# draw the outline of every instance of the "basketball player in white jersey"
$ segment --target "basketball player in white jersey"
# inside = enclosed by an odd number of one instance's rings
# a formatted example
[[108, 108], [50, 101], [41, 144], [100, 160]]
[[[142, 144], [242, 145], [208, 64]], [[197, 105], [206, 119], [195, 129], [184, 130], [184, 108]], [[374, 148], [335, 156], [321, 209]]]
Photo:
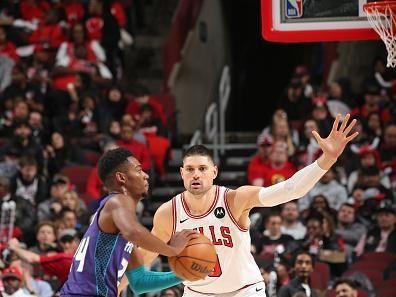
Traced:
[[[225, 297], [238, 297], [265, 296], [263, 279], [250, 251], [251, 240], [249, 233], [249, 212], [254, 207], [272, 207], [304, 196], [336, 161], [343, 151], [347, 143], [357, 136], [357, 132], [348, 136], [357, 120], [350, 121], [349, 113], [339, 126], [341, 115], [338, 115], [334, 122], [333, 127], [328, 137], [323, 140], [316, 131], [312, 132], [323, 152], [322, 156], [312, 164], [302, 169], [287, 180], [266, 188], [253, 186], [242, 186], [235, 190], [213, 185], [213, 181], [219, 173], [208, 149], [201, 145], [194, 146], [187, 150], [183, 159], [183, 164], [180, 171], [186, 190], [161, 206], [155, 214], [152, 233], [166, 242], [170, 240], [172, 234], [183, 229], [195, 229], [202, 233], [212, 240], [218, 255], [218, 261], [214, 270], [209, 276], [202, 280], [193, 282], [185, 282], [184, 297], [220, 296]], [[158, 255], [145, 251], [145, 263], [149, 264]]]

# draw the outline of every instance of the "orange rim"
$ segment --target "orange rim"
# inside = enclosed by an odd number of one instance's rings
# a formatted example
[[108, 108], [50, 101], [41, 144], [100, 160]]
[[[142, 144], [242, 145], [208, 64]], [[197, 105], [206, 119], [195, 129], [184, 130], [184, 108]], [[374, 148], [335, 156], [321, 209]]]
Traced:
[[366, 13], [370, 13], [374, 11], [375, 10], [379, 11], [381, 13], [386, 14], [387, 12], [387, 7], [389, 7], [391, 12], [396, 13], [396, 1], [376, 1], [378, 2], [373, 2], [364, 4], [363, 7]]

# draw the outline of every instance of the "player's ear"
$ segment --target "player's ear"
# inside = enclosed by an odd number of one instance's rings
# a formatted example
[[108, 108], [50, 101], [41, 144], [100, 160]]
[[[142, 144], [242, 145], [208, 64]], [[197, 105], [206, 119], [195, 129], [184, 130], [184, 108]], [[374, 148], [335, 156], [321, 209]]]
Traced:
[[214, 178], [216, 178], [218, 174], [218, 168], [215, 164], [213, 168], [214, 168]]
[[125, 175], [121, 172], [116, 172], [115, 175], [117, 182], [121, 184], [125, 184], [126, 180]]
[[183, 167], [180, 167], [179, 171], [180, 169], [180, 174], [182, 178], [183, 176]]

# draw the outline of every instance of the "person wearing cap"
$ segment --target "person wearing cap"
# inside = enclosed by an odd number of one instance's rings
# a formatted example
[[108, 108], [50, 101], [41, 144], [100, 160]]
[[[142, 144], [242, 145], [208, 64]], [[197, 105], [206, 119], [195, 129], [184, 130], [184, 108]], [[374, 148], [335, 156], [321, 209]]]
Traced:
[[270, 186], [276, 184], [285, 180], [291, 177], [296, 171], [295, 167], [288, 159], [288, 146], [285, 141], [278, 140], [272, 145], [269, 157], [269, 161], [265, 169], [262, 173], [263, 185], [260, 186]]
[[80, 242], [79, 235], [78, 237], [78, 232], [74, 229], [64, 229], [59, 232], [58, 237], [58, 241], [64, 253], [74, 253], [77, 249]]
[[14, 267], [11, 267], [4, 269], [1, 276], [4, 287], [4, 292], [2, 292], [2, 296], [5, 297], [29, 297], [34, 295], [32, 295], [24, 292], [22, 288], [22, 273], [18, 268]]
[[263, 181], [259, 180], [268, 163], [268, 157], [270, 153], [273, 142], [273, 138], [270, 135], [261, 133], [257, 140], [257, 146], [258, 146], [256, 154], [249, 162], [247, 171], [248, 183], [254, 185], [259, 183], [263, 184]]
[[51, 182], [50, 191], [50, 198], [44, 201], [38, 205], [37, 215], [39, 221], [46, 220], [51, 220], [55, 218], [56, 214], [58, 214], [62, 208], [61, 201], [62, 196], [69, 190], [72, 186], [68, 177], [60, 174], [56, 174], [53, 178]]
[[52, 297], [54, 293], [52, 288], [50, 284], [46, 281], [33, 277], [33, 266], [30, 264], [19, 259], [15, 259], [17, 260], [12, 260], [9, 266], [18, 269], [22, 272], [22, 289], [26, 294], [30, 294], [34, 295], [38, 297]]
[[395, 226], [396, 222], [396, 211], [392, 206], [384, 205], [378, 209], [376, 213], [376, 225], [366, 234], [362, 237], [355, 249], [357, 256], [361, 255], [365, 252], [390, 252], [395, 253], [396, 249], [396, 230]]

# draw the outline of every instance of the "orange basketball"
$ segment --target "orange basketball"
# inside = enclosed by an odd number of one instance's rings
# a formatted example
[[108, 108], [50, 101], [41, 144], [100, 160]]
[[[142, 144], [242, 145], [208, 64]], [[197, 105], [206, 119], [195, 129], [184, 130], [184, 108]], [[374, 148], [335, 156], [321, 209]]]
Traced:
[[173, 257], [169, 257], [168, 260], [170, 267], [175, 273], [179, 277], [190, 281], [194, 281], [205, 278], [209, 274], [213, 271], [217, 260], [217, 256], [216, 251], [213, 244], [208, 238], [201, 234], [198, 238], [190, 240], [186, 247], [178, 256]]

